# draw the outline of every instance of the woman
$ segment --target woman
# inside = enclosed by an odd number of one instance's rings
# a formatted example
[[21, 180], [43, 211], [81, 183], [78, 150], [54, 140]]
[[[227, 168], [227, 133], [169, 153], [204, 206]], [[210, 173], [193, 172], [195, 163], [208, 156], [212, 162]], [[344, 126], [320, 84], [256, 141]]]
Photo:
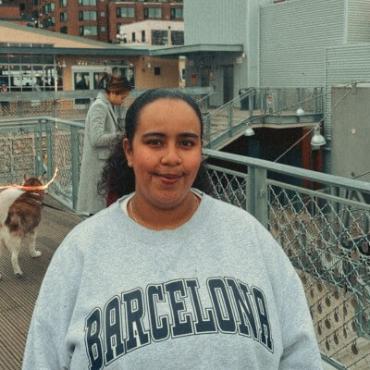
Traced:
[[94, 214], [105, 207], [105, 199], [97, 193], [97, 188], [98, 182], [101, 176], [101, 172], [105, 162], [109, 156], [113, 144], [118, 134], [121, 130], [115, 113], [112, 107], [121, 105], [130, 92], [130, 86], [126, 80], [119, 77], [114, 77], [106, 75], [104, 79], [106, 86], [104, 91], [99, 93], [96, 99], [90, 107], [86, 117], [82, 159], [81, 163], [80, 178], [77, 207], [79, 212], [89, 214]]
[[126, 135], [110, 161], [105, 174], [105, 183], [109, 192], [123, 175], [120, 192], [126, 194], [111, 206], [78, 225], [67, 237], [55, 254], [43, 282], [32, 320], [23, 365], [25, 369], [183, 369], [321, 369], [319, 353], [301, 283], [288, 259], [269, 233], [248, 212], [214, 199], [192, 186], [199, 180], [202, 157], [202, 119], [199, 109], [192, 99], [178, 92], [163, 90], [151, 90], [138, 97], [128, 110], [126, 117]]

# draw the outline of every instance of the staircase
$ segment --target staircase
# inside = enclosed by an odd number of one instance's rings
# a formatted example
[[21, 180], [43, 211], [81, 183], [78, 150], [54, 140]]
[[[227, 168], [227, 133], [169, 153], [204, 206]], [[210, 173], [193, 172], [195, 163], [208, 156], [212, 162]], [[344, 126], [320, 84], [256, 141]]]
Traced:
[[314, 89], [308, 93], [298, 93], [304, 89], [262, 89], [248, 88], [230, 101], [215, 109], [209, 109], [204, 115], [205, 130], [204, 135], [206, 148], [218, 150], [221, 149], [244, 134], [245, 130], [248, 126], [254, 128], [276, 128], [313, 127], [322, 121], [323, 117], [322, 100], [323, 95], [321, 89]]

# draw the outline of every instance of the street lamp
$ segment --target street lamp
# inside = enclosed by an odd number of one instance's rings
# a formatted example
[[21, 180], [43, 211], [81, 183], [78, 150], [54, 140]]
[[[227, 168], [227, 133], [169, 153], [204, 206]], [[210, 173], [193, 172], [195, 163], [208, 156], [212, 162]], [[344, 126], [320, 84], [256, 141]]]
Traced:
[[253, 128], [248, 124], [244, 133], [244, 136], [251, 137], [249, 136], [254, 136], [255, 134], [255, 132]]
[[313, 150], [317, 150], [318, 149], [322, 146], [326, 145], [326, 141], [323, 135], [321, 135], [320, 129], [320, 125], [318, 124], [314, 129], [314, 133], [311, 139], [311, 145]]

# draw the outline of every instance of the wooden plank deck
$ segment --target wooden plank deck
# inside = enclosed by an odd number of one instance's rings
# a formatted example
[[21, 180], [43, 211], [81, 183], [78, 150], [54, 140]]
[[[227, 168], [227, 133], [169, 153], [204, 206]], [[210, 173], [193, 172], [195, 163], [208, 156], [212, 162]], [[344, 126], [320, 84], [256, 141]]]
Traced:
[[6, 250], [0, 259], [0, 270], [3, 276], [0, 282], [0, 370], [20, 370], [27, 333], [35, 301], [37, 297], [42, 279], [53, 254], [65, 236], [75, 225], [81, 221], [79, 217], [65, 208], [50, 197], [46, 196], [42, 217], [37, 240], [37, 248], [42, 252], [42, 256], [34, 259], [29, 256], [27, 249], [21, 251], [20, 258], [20, 265], [24, 273], [23, 278], [16, 278], [12, 271], [9, 254]]

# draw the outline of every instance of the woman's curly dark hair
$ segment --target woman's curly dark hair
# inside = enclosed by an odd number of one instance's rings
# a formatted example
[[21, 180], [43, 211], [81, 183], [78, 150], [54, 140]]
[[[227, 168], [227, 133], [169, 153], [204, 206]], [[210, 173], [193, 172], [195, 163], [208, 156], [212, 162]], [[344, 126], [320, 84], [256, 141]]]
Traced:
[[[133, 169], [128, 165], [123, 148], [123, 137], [127, 138], [131, 144], [135, 134], [140, 113], [145, 106], [159, 99], [167, 98], [172, 99], [181, 100], [187, 103], [194, 111], [199, 119], [201, 126], [201, 132], [203, 132], [203, 124], [202, 115], [196, 102], [189, 96], [177, 90], [163, 89], [151, 89], [146, 91], [138, 97], [128, 109], [125, 120], [125, 136], [118, 135], [110, 156], [106, 162], [102, 172], [101, 180], [98, 185], [98, 193], [105, 196], [109, 193], [113, 193], [118, 197], [135, 192], [135, 177]], [[202, 163], [195, 180], [193, 186], [206, 193], [210, 193], [211, 188], [204, 164]]]

